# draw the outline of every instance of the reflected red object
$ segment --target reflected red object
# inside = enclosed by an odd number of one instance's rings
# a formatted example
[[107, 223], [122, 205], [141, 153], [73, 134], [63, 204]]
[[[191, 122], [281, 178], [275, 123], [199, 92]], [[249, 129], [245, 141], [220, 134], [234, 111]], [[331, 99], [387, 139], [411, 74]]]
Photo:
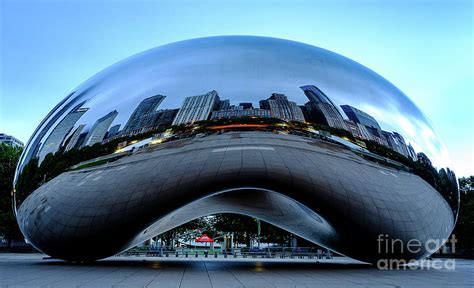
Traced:
[[215, 241], [212, 238], [205, 234], [203, 234], [203, 235], [197, 238], [196, 237], [196, 242], [203, 242], [208, 243], [212, 243]]

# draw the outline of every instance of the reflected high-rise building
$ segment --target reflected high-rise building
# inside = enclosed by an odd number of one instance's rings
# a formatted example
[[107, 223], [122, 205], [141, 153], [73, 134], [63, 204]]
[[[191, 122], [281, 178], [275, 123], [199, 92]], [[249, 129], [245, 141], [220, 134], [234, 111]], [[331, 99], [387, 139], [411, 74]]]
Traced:
[[384, 131], [382, 129], [382, 135], [388, 145], [388, 147], [397, 152], [403, 155], [408, 157], [408, 152], [404, 139], [399, 133], [395, 132], [391, 133], [392, 132]]
[[146, 115], [154, 113], [157, 109], [166, 96], [160, 95], [156, 95], [147, 98], [141, 101], [132, 114], [124, 127], [122, 134], [127, 134], [135, 130], [143, 128], [143, 121]]
[[387, 146], [393, 150], [398, 152], [397, 148], [397, 144], [395, 138], [394, 138], [392, 133], [387, 131], [382, 130], [381, 133], [382, 136], [385, 141], [388, 145], [385, 146]]
[[244, 109], [251, 109], [253, 108], [253, 104], [250, 102], [242, 102], [238, 104], [240, 105], [239, 106], [243, 108]]
[[265, 109], [253, 108], [253, 104], [249, 102], [241, 102], [238, 106], [230, 105], [230, 100], [220, 101], [219, 107], [228, 107], [225, 109], [221, 109], [212, 112], [210, 119], [222, 119], [241, 118], [246, 117], [267, 118], [271, 118], [272, 114], [269, 109]]
[[367, 139], [366, 137], [360, 129], [357, 123], [352, 122], [354, 121], [348, 120], [344, 120], [345, 124], [349, 131], [355, 137], [363, 139]]
[[344, 112], [350, 120], [356, 123], [360, 126], [364, 126], [369, 133], [370, 133], [370, 137], [366, 139], [376, 142], [381, 145], [384, 145], [388, 147], [391, 147], [396, 144], [390, 142], [394, 141], [392, 136], [387, 134], [386, 133], [385, 137], [379, 124], [375, 118], [365, 112], [354, 107], [349, 105], [341, 105], [341, 107]]
[[89, 132], [87, 138], [85, 142], [85, 146], [91, 146], [97, 143], [101, 143], [105, 136], [111, 124], [115, 118], [118, 114], [119, 113], [115, 110], [108, 113], [108, 114], [97, 120]]
[[[30, 139], [26, 145], [27, 145], [25, 152], [18, 161], [22, 163], [16, 168], [20, 170], [23, 169], [24, 165], [28, 163], [32, 159], [30, 158], [36, 157], [39, 150], [41, 146], [41, 142], [43, 138], [56, 121], [70, 109], [76, 102], [74, 100], [68, 101], [77, 93], [74, 91], [67, 96], [50, 111], [43, 121], [42, 121], [33, 134], [35, 135], [34, 140]], [[48, 121], [45, 120], [48, 119]]]
[[228, 99], [224, 99], [226, 100], [220, 100], [219, 105], [218, 111], [219, 110], [225, 110], [230, 109], [230, 100]]
[[307, 85], [299, 87], [301, 88], [309, 100], [305, 105], [307, 113], [310, 117], [309, 121], [324, 124], [334, 128], [348, 130], [348, 129], [340, 112], [327, 95], [326, 95], [317, 87], [313, 85]]
[[171, 125], [179, 110], [180, 109], [164, 109], [153, 112], [147, 115], [143, 120], [142, 126], [143, 132], [151, 130], [156, 129], [161, 126], [167, 126]]
[[209, 119], [209, 117], [212, 111], [217, 109], [219, 106], [220, 99], [217, 91], [214, 90], [202, 95], [200, 95], [187, 97], [185, 98], [181, 107], [172, 124], [175, 125], [185, 124]]
[[73, 133], [69, 140], [69, 141], [66, 145], [65, 151], [68, 151], [74, 148], [78, 148], [78, 141], [80, 138], [80, 136], [85, 126], [84, 124], [80, 124]]
[[393, 136], [397, 143], [398, 151], [400, 153], [405, 156], [409, 157], [409, 155], [407, 147], [405, 140], [402, 135], [396, 132], [393, 132]]
[[352, 106], [348, 105], [341, 105], [342, 109], [349, 119], [356, 123], [359, 123], [363, 125], [375, 128], [379, 130], [381, 130], [381, 128], [375, 118], [368, 114]]
[[272, 113], [268, 110], [264, 109], [253, 108], [251, 109], [233, 109], [221, 110], [212, 112], [211, 119], [225, 119], [238, 118], [249, 117], [266, 118], [270, 118], [272, 117]]
[[83, 102], [73, 108], [71, 112], [66, 115], [53, 130], [49, 135], [40, 149], [38, 154], [39, 160], [40, 164], [48, 153], [54, 153], [58, 150], [68, 134], [79, 119], [89, 108], [80, 108], [85, 103]]
[[389, 147], [390, 147], [390, 145], [387, 141], [387, 140], [384, 136], [381, 129], [378, 129], [374, 127], [370, 126], [366, 126], [361, 124], [363, 126], [369, 131], [370, 137], [371, 138], [370, 140], [374, 141], [379, 144], [382, 145]]
[[282, 119], [288, 121], [296, 121], [303, 122], [305, 121], [303, 113], [301, 109], [295, 102], [289, 101], [287, 97], [283, 94], [276, 93], [272, 93], [272, 95], [266, 100], [260, 100], [259, 104], [261, 109], [269, 110], [274, 118]]
[[[135, 129], [128, 132], [127, 135], [135, 135], [139, 134], [158, 129], [159, 127], [168, 126], [170, 125], [180, 109], [163, 109], [155, 111], [143, 115], [143, 117], [139, 119], [139, 124], [135, 128]], [[107, 138], [112, 138], [116, 136], [120, 136], [124, 134], [117, 135], [119, 134], [112, 134]]]
[[367, 127], [359, 123], [356, 123], [351, 120], [344, 120], [345, 123], [347, 127], [353, 136], [364, 140], [372, 140], [373, 138], [371, 134], [368, 130]]
[[119, 134], [119, 132], [121, 124], [117, 124], [117, 125], [112, 126], [109, 130], [106, 137], [109, 138], [114, 136], [118, 134]]
[[411, 144], [410, 142], [406, 147], [407, 147], [408, 156], [414, 161], [417, 161], [418, 159], [417, 154], [414, 149], [412, 145]]
[[80, 133], [77, 139], [75, 146], [72, 148], [80, 148], [84, 146], [85, 146], [85, 144], [88, 134], [88, 132], [82, 132], [84, 133]]
[[299, 88], [303, 90], [309, 101], [319, 103], [323, 103], [330, 104], [335, 107], [336, 107], [332, 102], [329, 97], [322, 92], [319, 88], [314, 85], [304, 85]]
[[252, 108], [250, 109], [230, 109], [215, 111], [212, 112], [211, 119], [222, 119], [239, 118], [248, 117], [267, 118], [271, 118], [273, 114], [269, 111], [271, 110], [264, 109]]
[[363, 137], [361, 138], [365, 140], [370, 140], [372, 139], [372, 135], [371, 134], [367, 128], [367, 127], [359, 123], [356, 123], [358, 129]]
[[[403, 155], [404, 155], [402, 146], [398, 139], [395, 137], [394, 133], [383, 131], [385, 136], [389, 143], [389, 147], [393, 150]], [[387, 139], [390, 138], [389, 140]]]
[[341, 107], [351, 122], [356, 123], [361, 127], [365, 127], [368, 132], [370, 133], [369, 137], [363, 139], [371, 140], [376, 142], [381, 145], [384, 145], [401, 154], [408, 157], [409, 156], [405, 141], [402, 135], [396, 132], [391, 133], [387, 131], [383, 131], [375, 118], [365, 112], [354, 107], [349, 105], [341, 105]]

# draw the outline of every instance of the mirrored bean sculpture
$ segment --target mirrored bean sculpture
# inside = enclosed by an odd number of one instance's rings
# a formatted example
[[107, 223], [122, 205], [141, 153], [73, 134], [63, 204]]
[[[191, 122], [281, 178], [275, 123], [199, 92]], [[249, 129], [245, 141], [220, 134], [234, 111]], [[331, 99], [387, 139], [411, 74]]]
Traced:
[[[225, 36], [189, 40], [157, 47], [126, 59], [98, 73], [76, 88], [51, 110], [33, 133], [18, 163], [13, 194], [17, 219], [23, 234], [37, 249], [53, 257], [70, 261], [91, 261], [111, 256], [196, 218], [217, 213], [238, 213], [261, 219], [312, 242], [346, 256], [373, 263], [381, 259], [419, 259], [433, 253], [451, 233], [457, 219], [459, 195], [455, 174], [447, 166], [449, 162], [446, 150], [427, 119], [411, 100], [392, 84], [371, 70], [345, 57], [317, 47], [281, 39], [245, 36]], [[392, 248], [391, 241], [406, 243], [414, 239], [420, 243], [420, 249]]]

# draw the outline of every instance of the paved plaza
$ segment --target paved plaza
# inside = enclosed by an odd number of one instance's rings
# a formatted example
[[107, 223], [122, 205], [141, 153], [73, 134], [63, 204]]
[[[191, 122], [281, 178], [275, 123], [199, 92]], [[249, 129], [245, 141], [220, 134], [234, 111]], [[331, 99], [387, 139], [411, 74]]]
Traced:
[[[184, 259], [153, 257], [113, 257], [90, 264], [74, 264], [52, 259], [44, 259], [45, 255], [39, 254], [0, 254], [0, 287], [448, 287], [474, 287], [474, 261], [470, 260], [455, 259], [455, 269], [439, 269], [415, 268], [403, 270], [378, 270], [372, 266], [346, 258], [336, 258], [327, 260], [277, 259], [234, 259], [192, 258]], [[449, 260], [441, 260], [439, 267]]]

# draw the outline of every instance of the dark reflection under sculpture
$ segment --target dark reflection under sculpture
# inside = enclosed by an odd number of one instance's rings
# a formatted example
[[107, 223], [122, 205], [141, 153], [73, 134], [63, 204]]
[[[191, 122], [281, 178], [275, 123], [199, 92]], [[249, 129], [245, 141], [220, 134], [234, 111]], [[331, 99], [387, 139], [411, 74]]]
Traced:
[[380, 234], [389, 239], [428, 241], [447, 239], [457, 219], [459, 196], [455, 176], [447, 166], [446, 151], [423, 114], [400, 90], [368, 68], [337, 54], [310, 45], [279, 39], [243, 36], [230, 36], [195, 39], [162, 46], [124, 60], [97, 74], [78, 87], [51, 111], [34, 132], [20, 160], [15, 180], [14, 200], [17, 218], [23, 234], [38, 249], [54, 257], [74, 261], [87, 261], [108, 257], [197, 217], [226, 212], [245, 214], [264, 220], [320, 245], [351, 257], [369, 262], [387, 258], [418, 259], [430, 254], [424, 247], [416, 252], [398, 249], [394, 251], [380, 250]]

